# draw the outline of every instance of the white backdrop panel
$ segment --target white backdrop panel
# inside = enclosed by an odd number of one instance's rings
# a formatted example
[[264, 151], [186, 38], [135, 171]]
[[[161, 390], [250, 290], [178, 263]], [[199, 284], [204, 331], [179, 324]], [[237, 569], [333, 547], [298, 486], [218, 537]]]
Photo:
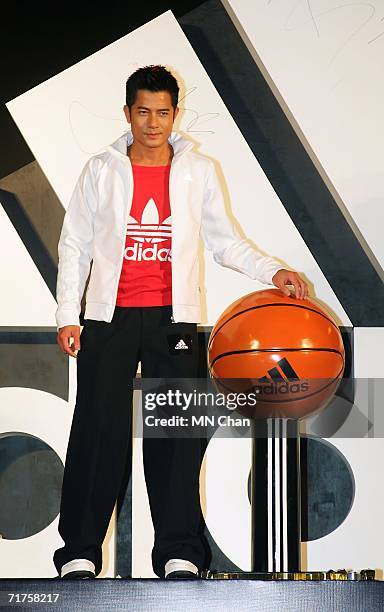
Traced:
[[382, 150], [384, 131], [382, 112], [384, 101], [384, 0], [371, 0], [367, 2], [351, 2], [346, 0], [242, 0], [223, 0], [223, 4], [229, 8], [258, 65], [265, 68], [269, 82], [292, 114], [309, 145], [336, 189], [344, 205], [364, 237], [377, 260], [384, 266], [384, 242], [382, 238], [382, 228], [384, 224]]

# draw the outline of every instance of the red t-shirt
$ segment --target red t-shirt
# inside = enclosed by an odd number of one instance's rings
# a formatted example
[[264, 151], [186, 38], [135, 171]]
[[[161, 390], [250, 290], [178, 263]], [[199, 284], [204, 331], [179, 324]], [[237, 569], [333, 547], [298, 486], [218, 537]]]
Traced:
[[169, 180], [170, 166], [142, 166], [132, 164], [134, 184], [134, 191], [130, 214], [128, 221], [123, 263], [119, 282], [116, 305], [125, 307], [134, 306], [151, 306], [172, 305], [171, 248], [171, 216], [169, 196]]

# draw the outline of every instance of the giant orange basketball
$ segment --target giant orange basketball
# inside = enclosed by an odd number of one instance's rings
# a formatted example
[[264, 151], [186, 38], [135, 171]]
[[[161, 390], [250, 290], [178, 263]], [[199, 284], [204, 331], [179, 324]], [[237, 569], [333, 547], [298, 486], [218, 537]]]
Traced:
[[287, 297], [279, 289], [269, 289], [251, 293], [234, 302], [223, 312], [211, 332], [208, 347], [208, 364], [211, 377], [219, 379], [222, 387], [232, 391], [254, 391], [257, 395], [257, 406], [247, 411], [256, 416], [303, 417], [323, 407], [333, 397], [344, 371], [344, 348], [342, 338], [337, 324], [314, 299], [299, 300], [294, 297]]

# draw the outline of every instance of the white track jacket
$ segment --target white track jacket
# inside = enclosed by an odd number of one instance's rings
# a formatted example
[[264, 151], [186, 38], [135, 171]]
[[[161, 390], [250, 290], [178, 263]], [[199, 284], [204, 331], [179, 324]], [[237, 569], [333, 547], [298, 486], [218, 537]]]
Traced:
[[[127, 223], [133, 195], [133, 177], [131, 164], [127, 154], [127, 147], [134, 139], [128, 131], [114, 143], [88, 160], [77, 182], [65, 216], [58, 246], [59, 258], [57, 285], [58, 308], [56, 314], [57, 327], [79, 324], [81, 301], [88, 276], [91, 270], [86, 296], [85, 318], [111, 322], [114, 311], [125, 246]], [[204, 156], [192, 151], [193, 144], [173, 131], [169, 139], [174, 151], [170, 172], [169, 189], [172, 224], [172, 305], [174, 322], [200, 322], [199, 256], [199, 235], [217, 263], [238, 271], [267, 284], [271, 284], [272, 277], [282, 266], [273, 258], [263, 256], [244, 239], [240, 237], [226, 213], [223, 199], [213, 162]]]

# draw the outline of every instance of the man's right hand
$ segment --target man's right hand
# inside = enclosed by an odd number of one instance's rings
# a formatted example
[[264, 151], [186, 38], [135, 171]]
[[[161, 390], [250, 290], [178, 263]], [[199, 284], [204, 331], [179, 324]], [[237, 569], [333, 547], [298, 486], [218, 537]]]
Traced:
[[63, 352], [73, 357], [77, 357], [77, 353], [80, 348], [80, 326], [74, 325], [68, 325], [59, 329], [57, 337], [57, 341], [59, 346]]

